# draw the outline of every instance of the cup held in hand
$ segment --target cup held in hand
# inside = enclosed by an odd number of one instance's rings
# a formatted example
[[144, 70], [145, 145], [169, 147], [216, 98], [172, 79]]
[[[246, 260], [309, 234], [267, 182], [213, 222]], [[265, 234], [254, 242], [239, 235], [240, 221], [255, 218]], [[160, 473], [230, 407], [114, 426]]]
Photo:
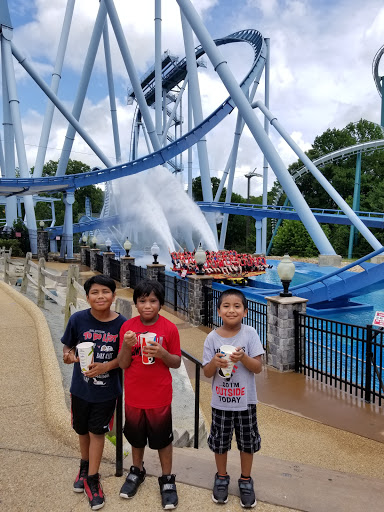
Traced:
[[142, 363], [147, 365], [154, 364], [155, 362], [155, 358], [149, 356], [144, 353], [143, 348], [147, 345], [151, 345], [151, 341], [152, 342], [156, 341], [156, 335], [157, 334], [148, 332], [149, 333], [144, 333], [139, 335], [139, 339], [141, 347], [142, 357]]
[[230, 345], [224, 345], [220, 347], [220, 351], [223, 355], [223, 359], [225, 359], [228, 363], [227, 367], [225, 368], [221, 368], [220, 370], [224, 377], [227, 378], [231, 377], [232, 372], [234, 364], [230, 359], [230, 355], [236, 351], [236, 347], [234, 347]]
[[83, 343], [79, 343], [76, 347], [79, 357], [80, 363], [80, 367], [83, 374], [89, 370], [89, 365], [93, 362], [94, 344], [95, 343], [89, 342], [81, 342]]

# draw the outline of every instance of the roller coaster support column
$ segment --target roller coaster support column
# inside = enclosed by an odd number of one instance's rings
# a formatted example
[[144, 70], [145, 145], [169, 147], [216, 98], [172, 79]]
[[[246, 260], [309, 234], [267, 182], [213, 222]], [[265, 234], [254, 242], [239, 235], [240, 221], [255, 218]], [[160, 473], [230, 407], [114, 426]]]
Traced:
[[[85, 98], [96, 56], [106, 18], [107, 12], [103, 0], [99, 3], [99, 9], [92, 34], [84, 64], [75, 100], [73, 106], [72, 113], [75, 118], [79, 120], [84, 103]], [[67, 129], [65, 139], [56, 173], [57, 176], [61, 176], [65, 175], [76, 132], [75, 128], [70, 124]], [[112, 163], [108, 161], [107, 167], [111, 167]]]
[[[155, 122], [157, 135], [160, 141], [162, 134], [162, 101], [163, 97], [162, 90], [162, 63], [161, 59], [162, 49], [161, 24], [161, 0], [155, 0]], [[164, 110], [166, 110], [166, 104], [164, 101]]]
[[262, 250], [262, 220], [258, 219], [255, 221], [256, 235], [256, 243], [255, 250], [256, 254], [265, 254]]
[[[265, 68], [265, 105], [269, 110], [270, 76], [270, 38], [265, 38], [267, 53]], [[268, 162], [264, 153], [263, 168], [263, 197], [262, 201], [263, 205], [268, 205]], [[267, 229], [267, 217], [262, 219], [262, 253], [266, 255]], [[264, 117], [264, 129], [268, 137], [269, 135], [269, 124], [268, 120]]]
[[[6, 83], [6, 73], [4, 59], [2, 59], [2, 84], [3, 106], [4, 148], [4, 165], [1, 167], [4, 177], [9, 178], [16, 178], [15, 168], [16, 169], [15, 161], [14, 142], [14, 134], [7, 86]], [[18, 206], [18, 202], [16, 196], [6, 198], [6, 223], [9, 227], [13, 226], [13, 222], [17, 220]]]
[[[68, 40], [72, 17], [74, 8], [75, 0], [68, 0], [67, 3], [60, 39], [57, 51], [55, 66], [52, 75], [50, 88], [54, 94], [57, 94], [61, 78], [63, 63]], [[55, 106], [51, 101], [47, 101], [43, 124], [36, 159], [33, 175], [36, 178], [41, 177], [50, 133]]]
[[115, 35], [128, 74], [143, 118], [152, 144], [153, 150], [157, 151], [161, 149], [159, 141], [144, 94], [142, 90], [139, 78], [124, 35], [123, 31], [113, 0], [104, 0]]
[[67, 191], [64, 199], [65, 207], [65, 215], [62, 240], [61, 249], [60, 255], [62, 258], [73, 259], [73, 210], [72, 206], [75, 200], [74, 191]]
[[384, 76], [382, 77], [381, 78], [381, 125], [384, 129]]
[[[3, 25], [1, 28], [1, 48], [2, 60], [4, 64], [6, 83], [8, 93], [10, 112], [13, 124], [16, 148], [18, 157], [18, 163], [21, 177], [26, 179], [30, 177], [24, 142], [24, 138], [19, 107], [19, 101], [17, 95], [16, 81], [14, 72], [11, 42], [13, 35], [13, 30]], [[37, 230], [33, 199], [31, 195], [24, 196], [24, 204], [30, 241], [31, 252], [37, 255]]]
[[[360, 199], [361, 177], [361, 166], [362, 152], [358, 152], [356, 160], [356, 166], [355, 179], [354, 190], [353, 203], [352, 207], [354, 211], [358, 211], [360, 208]], [[351, 225], [350, 229], [350, 233], [348, 253], [348, 258], [351, 259], [353, 254], [353, 248], [357, 234], [355, 226]]]
[[[191, 100], [194, 124], [196, 126], [202, 123], [204, 119], [202, 109], [199, 84], [198, 80], [197, 67], [194, 46], [192, 29], [181, 11], [181, 18], [187, 65], [189, 82], [188, 86], [188, 90], [191, 95]], [[200, 171], [203, 197], [204, 201], [213, 201], [212, 187], [210, 173], [206, 141], [205, 137], [197, 141], [197, 147]], [[217, 228], [214, 214], [207, 214], [206, 217], [216, 240], [217, 240]]]
[[217, 72], [230, 95], [239, 112], [244, 119], [260, 148], [267, 157], [268, 161], [277, 177], [290, 199], [293, 205], [299, 213], [302, 221], [309, 233], [321, 254], [326, 255], [335, 255], [335, 251], [318, 223], [286, 168], [284, 164], [265, 132], [247, 99], [230, 70], [228, 66], [204, 25], [201, 21], [196, 11], [189, 0], [176, 0], [189, 22]]
[[[352, 209], [332, 186], [303, 151], [299, 147], [273, 115], [265, 106], [262, 102], [258, 101], [252, 104], [253, 109], [254, 108], [258, 107], [268, 118], [278, 132], [294, 151], [314, 177], [349, 219], [353, 225], [357, 228], [362, 235], [375, 250], [379, 249], [383, 246], [374, 236]], [[300, 211], [295, 205], [293, 199], [287, 194], [292, 204], [295, 208], [304, 224]], [[313, 239], [315, 243], [317, 242]]]

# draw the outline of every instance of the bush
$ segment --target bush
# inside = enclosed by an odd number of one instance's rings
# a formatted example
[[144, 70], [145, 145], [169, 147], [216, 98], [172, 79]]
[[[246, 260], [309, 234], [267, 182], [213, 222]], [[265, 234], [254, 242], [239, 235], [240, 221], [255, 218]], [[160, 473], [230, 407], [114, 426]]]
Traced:
[[0, 237], [0, 248], [4, 248], [8, 250], [12, 248], [12, 256], [24, 256], [24, 254], [21, 248], [19, 240], [15, 239], [1, 239]]

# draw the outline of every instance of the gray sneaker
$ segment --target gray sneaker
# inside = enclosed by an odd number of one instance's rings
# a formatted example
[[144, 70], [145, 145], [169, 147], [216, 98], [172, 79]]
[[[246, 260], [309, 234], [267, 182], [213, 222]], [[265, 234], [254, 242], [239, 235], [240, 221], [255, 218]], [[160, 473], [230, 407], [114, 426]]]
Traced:
[[228, 502], [228, 488], [230, 480], [230, 475], [220, 476], [216, 473], [214, 481], [214, 484], [212, 496], [212, 500], [216, 503], [220, 504], [224, 504]]
[[256, 506], [257, 502], [255, 495], [254, 488], [254, 483], [252, 478], [248, 479], [250, 480], [239, 479], [238, 482], [240, 494], [240, 503], [243, 508], [252, 508]]

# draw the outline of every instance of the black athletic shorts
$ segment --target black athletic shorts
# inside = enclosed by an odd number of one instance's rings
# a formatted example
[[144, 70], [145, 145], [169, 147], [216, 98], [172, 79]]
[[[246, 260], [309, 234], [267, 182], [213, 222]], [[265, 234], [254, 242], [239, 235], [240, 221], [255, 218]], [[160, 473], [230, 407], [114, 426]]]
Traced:
[[167, 447], [173, 440], [172, 415], [171, 405], [150, 409], [141, 409], [133, 407], [129, 405], [125, 405], [125, 419], [124, 434], [130, 444], [136, 448], [144, 448], [148, 444], [150, 448], [158, 450]]
[[78, 435], [85, 435], [89, 432], [98, 435], [104, 434], [110, 431], [113, 425], [113, 418], [116, 405], [116, 399], [95, 403], [88, 402], [71, 394], [71, 406], [72, 426]]

